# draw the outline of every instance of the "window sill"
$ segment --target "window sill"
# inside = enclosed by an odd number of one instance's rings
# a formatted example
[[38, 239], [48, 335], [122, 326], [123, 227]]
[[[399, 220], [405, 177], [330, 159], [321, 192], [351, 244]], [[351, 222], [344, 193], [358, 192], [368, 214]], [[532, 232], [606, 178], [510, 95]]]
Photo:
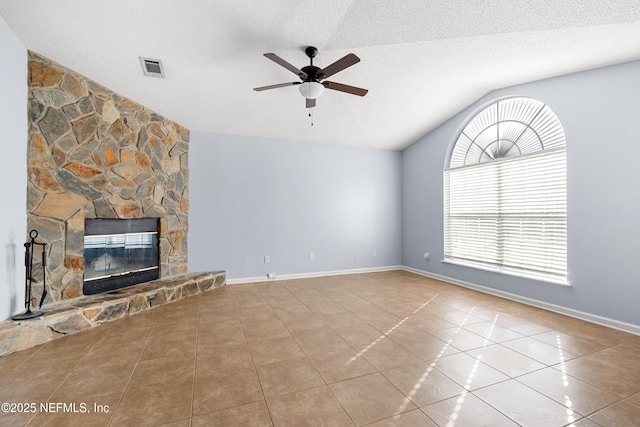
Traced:
[[491, 267], [485, 265], [468, 262], [464, 262], [444, 259], [442, 263], [468, 267], [491, 272], [534, 280], [563, 286], [572, 287], [571, 283], [566, 279], [548, 276], [541, 274], [530, 274], [523, 272], [503, 268]]

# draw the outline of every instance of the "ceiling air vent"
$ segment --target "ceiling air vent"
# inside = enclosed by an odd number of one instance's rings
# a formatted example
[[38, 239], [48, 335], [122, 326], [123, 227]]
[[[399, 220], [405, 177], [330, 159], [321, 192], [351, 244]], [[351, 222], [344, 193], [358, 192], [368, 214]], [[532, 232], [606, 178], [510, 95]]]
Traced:
[[142, 65], [144, 75], [152, 77], [165, 78], [162, 64], [160, 60], [148, 58], [139, 57]]

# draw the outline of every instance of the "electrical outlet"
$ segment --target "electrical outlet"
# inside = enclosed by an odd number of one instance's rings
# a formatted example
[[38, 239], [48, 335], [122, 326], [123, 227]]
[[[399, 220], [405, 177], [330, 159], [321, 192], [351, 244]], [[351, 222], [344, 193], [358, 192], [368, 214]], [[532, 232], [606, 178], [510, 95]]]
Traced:
[[357, 263], [359, 259], [358, 255], [355, 255], [354, 258], [354, 262], [355, 262]]
[[312, 252], [310, 252], [309, 255], [309, 259], [310, 261], [314, 261], [315, 259], [315, 254]]
[[270, 262], [270, 256], [266, 255], [264, 257], [264, 262], [265, 264], [269, 264]]
[[430, 254], [427, 252], [425, 252], [423, 256], [425, 260], [429, 260], [430, 258]]
[[377, 256], [377, 252], [374, 248], [374, 250], [372, 250], [372, 255], [373, 257]]
[[268, 279], [275, 279], [276, 275], [276, 274], [272, 272], [273, 273], [268, 273], [267, 275]]

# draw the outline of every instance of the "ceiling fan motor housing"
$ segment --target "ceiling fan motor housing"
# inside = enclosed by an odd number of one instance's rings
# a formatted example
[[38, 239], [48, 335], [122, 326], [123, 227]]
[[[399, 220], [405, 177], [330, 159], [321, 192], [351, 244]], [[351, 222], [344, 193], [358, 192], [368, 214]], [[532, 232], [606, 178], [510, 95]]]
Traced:
[[300, 77], [306, 82], [307, 81], [316, 81], [316, 82], [323, 79], [324, 78], [324, 74], [320, 73], [321, 74], [317, 74], [321, 69], [318, 67], [311, 65], [301, 68], [301, 72], [302, 71], [306, 74], [307, 78]]

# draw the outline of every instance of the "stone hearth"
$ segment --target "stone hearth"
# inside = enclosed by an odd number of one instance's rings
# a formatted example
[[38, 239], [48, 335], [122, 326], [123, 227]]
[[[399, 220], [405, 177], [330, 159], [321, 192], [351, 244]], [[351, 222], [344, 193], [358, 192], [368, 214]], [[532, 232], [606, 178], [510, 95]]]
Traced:
[[194, 273], [173, 277], [169, 279], [161, 279], [107, 293], [77, 298], [70, 300], [49, 304], [44, 308], [45, 314], [39, 318], [17, 322], [9, 320], [0, 323], [0, 357], [4, 355], [35, 346], [63, 336], [76, 333], [122, 317], [135, 314], [211, 290], [226, 285], [226, 275], [224, 271], [218, 272]]

